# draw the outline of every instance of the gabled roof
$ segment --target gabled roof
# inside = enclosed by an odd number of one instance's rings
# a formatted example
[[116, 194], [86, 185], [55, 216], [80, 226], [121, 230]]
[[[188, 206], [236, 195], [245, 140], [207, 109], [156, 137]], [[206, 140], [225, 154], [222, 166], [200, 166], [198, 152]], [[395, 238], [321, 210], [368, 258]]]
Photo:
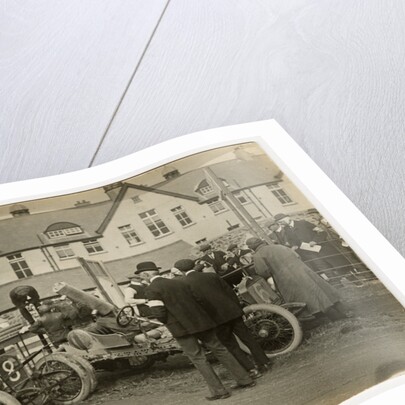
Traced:
[[[46, 245], [51, 245], [92, 238], [102, 235], [129, 189], [137, 189], [143, 192], [151, 192], [196, 202], [208, 202], [194, 189], [207, 177], [203, 168], [198, 168], [150, 187], [128, 183], [124, 183], [115, 202], [107, 201], [54, 211], [26, 215], [0, 220], [0, 255], [31, 249]], [[257, 156], [252, 160], [246, 160], [234, 159], [210, 165], [216, 176], [226, 181], [233, 191], [280, 181], [280, 172], [277, 166], [270, 161], [266, 155]], [[74, 235], [61, 239], [48, 239], [44, 233], [51, 225], [60, 222], [70, 223], [79, 225], [83, 230], [83, 234]]]
[[[278, 176], [280, 172], [279, 168], [264, 155], [259, 155], [253, 160], [244, 161], [238, 159], [230, 160], [209, 166], [219, 178], [226, 181], [233, 190], [248, 188], [259, 185], [273, 182], [281, 180]], [[161, 190], [172, 191], [182, 194], [196, 197], [198, 194], [195, 190], [198, 185], [206, 178], [203, 168], [199, 168], [183, 174], [176, 178], [158, 184], [153, 187]]]
[[68, 241], [101, 236], [95, 232], [106, 216], [112, 205], [111, 200], [99, 203], [93, 204], [66, 209], [32, 214], [0, 220], [0, 256], [8, 253], [31, 249], [46, 244], [54, 244], [61, 243], [61, 239], [48, 239], [43, 234], [50, 225], [60, 222], [66, 222], [76, 224], [83, 229], [84, 233], [80, 235], [72, 235], [72, 238], [67, 238], [63, 241]]

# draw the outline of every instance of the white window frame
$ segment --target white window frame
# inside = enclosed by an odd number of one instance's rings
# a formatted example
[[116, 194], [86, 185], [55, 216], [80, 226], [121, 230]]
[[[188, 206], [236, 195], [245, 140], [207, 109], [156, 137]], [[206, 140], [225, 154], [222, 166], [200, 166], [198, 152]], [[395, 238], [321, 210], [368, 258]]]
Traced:
[[168, 235], [172, 233], [170, 229], [160, 217], [154, 208], [150, 210], [146, 211], [138, 214], [146, 226], [155, 238], [157, 238]]
[[268, 188], [277, 199], [283, 206], [296, 204], [296, 202], [292, 200], [292, 199], [286, 192], [279, 184], [270, 184], [266, 186], [268, 187]]
[[136, 195], [131, 198], [134, 204], [136, 204], [142, 202], [142, 201], [139, 195]]
[[211, 193], [214, 192], [214, 188], [209, 184], [206, 186], [204, 186], [199, 189], [199, 190], [202, 195], [206, 195]]
[[[228, 209], [222, 201], [216, 200], [218, 201], [216, 201], [209, 203], [208, 204], [208, 205], [215, 215], [228, 211]], [[222, 209], [218, 209], [217, 210], [218, 206], [222, 206]]]
[[127, 242], [130, 246], [138, 245], [139, 244], [143, 242], [131, 224], [127, 224], [125, 225], [119, 226], [118, 229], [123, 237]]
[[[29, 266], [27, 262], [21, 253], [14, 253], [16, 254], [6, 256], [8, 260], [11, 267], [18, 279], [21, 279], [29, 277], [33, 275], [32, 271]], [[14, 268], [18, 266], [19, 268]], [[13, 265], [17, 265], [17, 266], [13, 266]]]
[[235, 198], [237, 198], [240, 203], [240, 204], [244, 205], [247, 204], [251, 202], [250, 198], [241, 191], [239, 191], [234, 193]]
[[83, 232], [82, 228], [78, 227], [70, 227], [72, 228], [58, 229], [60, 230], [49, 231], [47, 232], [47, 236], [51, 239], [55, 239], [64, 237], [72, 235], [79, 234], [83, 233]]
[[193, 221], [186, 212], [184, 207], [180, 205], [171, 209], [172, 214], [173, 213], [175, 217], [182, 226], [184, 228], [189, 226], [193, 224], [194, 223]]
[[[106, 252], [100, 243], [97, 239], [92, 239], [85, 242], [83, 242], [83, 246], [84, 246], [89, 255], [93, 255], [98, 254]], [[95, 249], [95, 247], [99, 247], [101, 249]], [[87, 248], [90, 248], [94, 251], [91, 251]]]
[[83, 233], [83, 232], [82, 228], [78, 227], [71, 227], [73, 228], [68, 228], [64, 229], [65, 234], [68, 235], [78, 234]]
[[73, 250], [70, 246], [69, 244], [66, 244], [62, 245], [54, 246], [55, 253], [56, 253], [59, 258], [59, 259], [63, 260], [68, 259], [75, 257], [76, 257], [76, 255]]

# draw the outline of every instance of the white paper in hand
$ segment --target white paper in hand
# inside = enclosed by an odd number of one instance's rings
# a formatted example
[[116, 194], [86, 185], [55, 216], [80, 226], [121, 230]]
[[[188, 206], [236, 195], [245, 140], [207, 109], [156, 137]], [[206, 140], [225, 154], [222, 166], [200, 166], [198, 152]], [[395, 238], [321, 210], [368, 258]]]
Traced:
[[313, 251], [319, 253], [320, 249], [321, 251], [321, 247], [320, 245], [316, 245], [312, 246], [308, 243], [304, 242], [302, 242], [300, 246], [300, 249], [309, 251]]

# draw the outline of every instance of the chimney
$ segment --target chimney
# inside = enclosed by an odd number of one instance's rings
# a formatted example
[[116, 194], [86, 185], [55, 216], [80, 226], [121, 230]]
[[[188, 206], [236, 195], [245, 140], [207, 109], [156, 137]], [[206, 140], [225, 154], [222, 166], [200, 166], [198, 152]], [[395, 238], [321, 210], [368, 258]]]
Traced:
[[123, 186], [122, 182], [116, 182], [103, 187], [103, 188], [105, 192], [109, 197], [111, 201], [115, 201], [115, 200], [119, 193], [122, 186]]
[[165, 166], [162, 172], [163, 177], [167, 180], [169, 180], [180, 176], [180, 173], [176, 167], [172, 166]]
[[21, 204], [15, 204], [11, 206], [9, 211], [12, 216], [14, 217], [18, 217], [28, 215], [30, 215], [29, 209], [25, 206]]

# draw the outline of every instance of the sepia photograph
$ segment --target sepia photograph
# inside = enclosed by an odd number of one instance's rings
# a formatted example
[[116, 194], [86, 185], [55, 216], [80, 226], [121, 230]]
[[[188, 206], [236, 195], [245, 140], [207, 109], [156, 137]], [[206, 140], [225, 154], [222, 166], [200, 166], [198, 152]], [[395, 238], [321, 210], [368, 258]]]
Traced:
[[403, 307], [381, 281], [373, 268], [365, 264], [360, 252], [348, 243], [257, 142], [244, 142], [198, 152], [129, 178], [80, 192], [0, 206], [0, 380], [2, 384], [0, 403], [8, 405], [19, 404], [121, 404], [145, 403], [175, 405], [204, 404], [210, 401], [227, 404], [338, 404], [398, 373], [405, 372], [405, 317]]

